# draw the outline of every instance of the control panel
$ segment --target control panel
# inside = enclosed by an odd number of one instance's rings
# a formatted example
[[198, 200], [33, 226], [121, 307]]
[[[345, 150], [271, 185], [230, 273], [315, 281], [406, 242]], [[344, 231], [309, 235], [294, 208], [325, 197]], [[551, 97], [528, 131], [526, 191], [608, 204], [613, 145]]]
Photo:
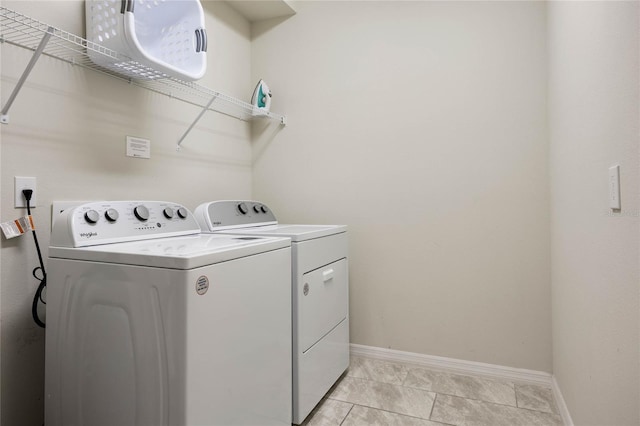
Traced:
[[226, 200], [220, 201], [208, 202], [197, 207], [194, 213], [198, 222], [205, 231], [209, 231], [238, 228], [250, 226], [260, 226], [273, 224], [277, 224], [276, 218], [271, 210], [264, 204], [256, 201], [238, 200]]
[[54, 222], [51, 239], [51, 246], [58, 247], [82, 247], [87, 246], [174, 236], [187, 235], [200, 233], [200, 228], [192, 213], [183, 206], [175, 203], [156, 201], [112, 201], [108, 202], [94, 202], [81, 205], [64, 211]]

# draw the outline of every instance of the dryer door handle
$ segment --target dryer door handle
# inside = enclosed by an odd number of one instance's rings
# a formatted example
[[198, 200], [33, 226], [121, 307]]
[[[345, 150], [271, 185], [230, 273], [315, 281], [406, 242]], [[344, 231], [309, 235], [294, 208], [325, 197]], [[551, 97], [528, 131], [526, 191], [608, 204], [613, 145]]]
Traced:
[[323, 282], [326, 282], [333, 279], [334, 277], [334, 269], [329, 269], [325, 271], [324, 270], [322, 274], [323, 278]]

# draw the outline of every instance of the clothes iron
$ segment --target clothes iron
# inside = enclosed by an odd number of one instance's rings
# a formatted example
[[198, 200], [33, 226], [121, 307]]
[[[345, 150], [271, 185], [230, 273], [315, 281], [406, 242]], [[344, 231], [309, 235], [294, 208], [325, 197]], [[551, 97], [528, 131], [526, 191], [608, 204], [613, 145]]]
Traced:
[[256, 86], [252, 96], [251, 103], [256, 107], [268, 112], [270, 110], [271, 100], [272, 95], [268, 86], [264, 81], [265, 80], [260, 79]]

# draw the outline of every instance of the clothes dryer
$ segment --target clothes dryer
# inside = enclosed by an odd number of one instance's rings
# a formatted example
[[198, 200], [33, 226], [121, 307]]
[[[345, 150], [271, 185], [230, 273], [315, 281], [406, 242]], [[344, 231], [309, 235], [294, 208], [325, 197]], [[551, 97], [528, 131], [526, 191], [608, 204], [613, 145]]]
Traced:
[[192, 213], [179, 204], [153, 201], [90, 202], [66, 211], [55, 222], [49, 247], [46, 340], [45, 414], [47, 426], [184, 425], [291, 425], [291, 416], [291, 264], [290, 238], [202, 234]]
[[293, 423], [300, 424], [347, 368], [349, 364], [349, 307], [347, 226], [341, 225], [293, 225], [279, 224], [273, 213], [265, 204], [254, 201], [215, 201], [202, 204], [195, 209], [194, 214], [204, 232], [223, 233], [247, 236], [289, 237], [292, 241], [292, 278], [293, 358], [292, 362], [293, 378]]

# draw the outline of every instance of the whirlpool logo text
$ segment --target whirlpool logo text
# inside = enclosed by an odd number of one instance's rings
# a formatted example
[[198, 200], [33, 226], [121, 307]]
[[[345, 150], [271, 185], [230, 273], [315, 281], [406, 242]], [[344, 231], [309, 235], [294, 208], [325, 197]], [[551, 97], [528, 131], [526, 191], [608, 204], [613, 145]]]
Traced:
[[80, 233], [80, 237], [88, 238], [93, 237], [98, 235], [98, 233], [96, 232], [82, 232], [84, 233]]

